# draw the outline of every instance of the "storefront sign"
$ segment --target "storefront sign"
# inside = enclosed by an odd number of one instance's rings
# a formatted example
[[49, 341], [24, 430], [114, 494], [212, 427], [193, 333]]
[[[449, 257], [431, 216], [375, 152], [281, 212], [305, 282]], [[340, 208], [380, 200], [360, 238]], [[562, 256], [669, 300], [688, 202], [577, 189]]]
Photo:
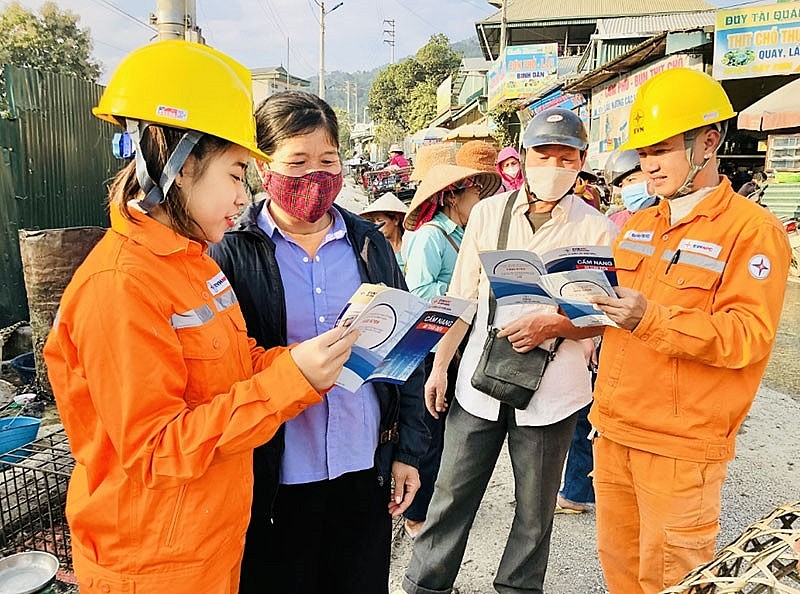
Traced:
[[638, 88], [653, 76], [668, 69], [680, 67], [703, 70], [702, 58], [694, 55], [678, 54], [660, 60], [649, 65], [632, 71], [629, 75], [602, 85], [593, 90], [591, 108], [590, 144], [588, 156], [590, 166], [595, 169], [602, 169], [610, 153], [618, 147], [628, 138], [628, 116]]
[[558, 48], [557, 44], [539, 44], [533, 45], [507, 47], [489, 71], [487, 75], [489, 91], [488, 96], [488, 106], [490, 110], [504, 100], [528, 97], [556, 83], [557, 76]]
[[713, 75], [717, 80], [791, 74], [800, 71], [800, 2], [784, 2], [784, 3], [726, 10], [718, 10], [714, 50]]
[[539, 99], [528, 106], [528, 110], [534, 115], [544, 110], [557, 107], [572, 110], [577, 108], [586, 104], [586, 98], [581, 94], [564, 93], [562, 90], [546, 96]]

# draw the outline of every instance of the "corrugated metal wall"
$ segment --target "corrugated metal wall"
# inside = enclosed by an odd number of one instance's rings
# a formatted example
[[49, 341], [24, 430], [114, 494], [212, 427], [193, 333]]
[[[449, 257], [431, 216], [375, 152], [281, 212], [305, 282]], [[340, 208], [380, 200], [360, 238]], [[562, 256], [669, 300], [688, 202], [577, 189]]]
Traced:
[[114, 127], [92, 116], [91, 109], [99, 99], [103, 87], [73, 77], [4, 66], [11, 114], [8, 119], [0, 119], [0, 242], [0, 328], [27, 317], [27, 303], [24, 288], [18, 242], [18, 230], [23, 229], [41, 229], [92, 225], [108, 227], [108, 220], [105, 202], [107, 183], [122, 165], [111, 153], [111, 140], [115, 131]]

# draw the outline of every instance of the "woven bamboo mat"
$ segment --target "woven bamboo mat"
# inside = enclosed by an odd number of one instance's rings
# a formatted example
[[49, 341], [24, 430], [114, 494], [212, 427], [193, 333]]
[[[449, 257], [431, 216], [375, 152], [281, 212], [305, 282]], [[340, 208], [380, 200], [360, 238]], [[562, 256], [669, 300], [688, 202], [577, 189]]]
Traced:
[[717, 553], [712, 561], [693, 570], [677, 585], [664, 590], [663, 594], [800, 594], [800, 555], [795, 547], [800, 539], [800, 501], [782, 505], [760, 520], [752, 524], [733, 542]]

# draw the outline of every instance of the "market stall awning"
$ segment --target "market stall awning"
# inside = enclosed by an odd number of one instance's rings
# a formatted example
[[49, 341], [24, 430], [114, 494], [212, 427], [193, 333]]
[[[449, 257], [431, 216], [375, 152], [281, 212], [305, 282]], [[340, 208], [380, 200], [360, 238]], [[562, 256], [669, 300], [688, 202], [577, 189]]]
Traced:
[[740, 111], [737, 122], [738, 128], [761, 131], [800, 127], [800, 79], [795, 79], [757, 101], [748, 107]]
[[488, 126], [485, 122], [479, 123], [466, 124], [458, 127], [451, 131], [446, 137], [445, 141], [467, 141], [475, 139], [487, 139], [491, 137]]
[[416, 144], [427, 144], [433, 142], [443, 141], [452, 130], [440, 127], [427, 127], [429, 128], [424, 128], [414, 133], [411, 137], [411, 141]]

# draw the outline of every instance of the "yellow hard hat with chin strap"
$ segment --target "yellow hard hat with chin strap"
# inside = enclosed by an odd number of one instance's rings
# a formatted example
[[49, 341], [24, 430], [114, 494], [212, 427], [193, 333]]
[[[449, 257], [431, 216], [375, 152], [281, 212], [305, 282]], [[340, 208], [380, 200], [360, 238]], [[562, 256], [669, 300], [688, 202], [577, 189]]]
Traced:
[[[182, 166], [195, 145], [204, 134], [210, 134], [247, 149], [254, 158], [268, 162], [270, 158], [257, 147], [250, 71], [228, 56], [208, 46], [183, 40], [170, 40], [151, 43], [134, 51], [124, 58], [113, 74], [93, 114], [102, 119], [125, 126], [133, 141], [137, 168], [137, 178], [146, 196], [139, 204], [147, 211], [163, 201]], [[154, 124], [186, 130], [166, 164], [159, 183], [151, 180], [140, 150], [139, 140], [147, 126]]]
[[[724, 138], [726, 128], [723, 122], [737, 115], [720, 83], [704, 72], [686, 68], [674, 68], [662, 72], [649, 79], [638, 90], [630, 111], [628, 126], [629, 132], [628, 140], [618, 148], [622, 151], [655, 145], [679, 134], [684, 134], [709, 125], [716, 125]], [[694, 179], [710, 159], [705, 157], [702, 164], [694, 163], [694, 136], [687, 134], [685, 139], [687, 158], [691, 167], [690, 173], [676, 195], [690, 194]]]

